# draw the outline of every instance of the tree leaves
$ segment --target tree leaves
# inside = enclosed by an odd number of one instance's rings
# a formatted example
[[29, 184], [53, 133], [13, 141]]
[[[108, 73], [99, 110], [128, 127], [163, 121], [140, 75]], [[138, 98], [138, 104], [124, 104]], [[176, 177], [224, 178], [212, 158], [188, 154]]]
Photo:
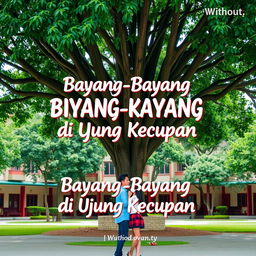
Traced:
[[11, 123], [5, 124], [7, 125], [0, 124], [0, 174], [5, 168], [10, 167], [10, 164], [18, 158], [20, 152], [19, 149], [19, 142], [17, 138], [14, 134], [14, 130], [15, 126]]
[[[95, 172], [99, 169], [104, 157], [106, 154], [105, 150], [98, 143], [95, 139], [91, 139], [87, 144], [83, 144], [81, 138], [77, 137], [70, 139], [64, 138], [60, 139], [55, 137], [49, 138], [44, 137], [40, 132], [40, 120], [28, 125], [24, 126], [16, 131], [19, 138], [20, 145], [20, 156], [16, 159], [15, 163], [18, 163], [24, 166], [24, 170], [27, 175], [30, 175], [32, 170], [32, 165], [34, 170], [40, 170], [45, 177], [49, 180], [55, 180], [58, 182], [62, 177], [69, 176], [76, 180], [80, 180], [85, 178], [85, 174]], [[38, 176], [38, 172], [34, 172], [35, 178]]]
[[[232, 111], [232, 115], [219, 105], [222, 104], [234, 107], [237, 103], [240, 112], [249, 110], [245, 104], [240, 104], [242, 95], [231, 95], [230, 91], [239, 90], [242, 83], [255, 79], [254, 59], [256, 26], [255, 13], [255, 0], [240, 0], [236, 1], [226, 0], [180, 1], [169, 1], [162, 0], [150, 1], [149, 12], [149, 18], [143, 14], [143, 0], [111, 0], [100, 0], [76, 1], [70, 0], [53, 1], [41, 0], [10, 0], [2, 3], [0, 7], [0, 58], [5, 67], [11, 62], [17, 66], [7, 72], [10, 77], [14, 77], [15, 71], [18, 78], [34, 76], [39, 83], [27, 84], [26, 90], [34, 90], [50, 92], [54, 91], [63, 96], [62, 89], [63, 76], [72, 75], [78, 80], [128, 80], [137, 71], [134, 67], [140, 63], [139, 73], [145, 81], [155, 79], [161, 79], [163, 71], [166, 80], [191, 80], [192, 87], [190, 96], [195, 97], [199, 92], [209, 100], [215, 99], [216, 95], [221, 97], [228, 92], [231, 99], [219, 100], [209, 107], [209, 113], [198, 127], [201, 132], [207, 131], [213, 135], [207, 142], [207, 136], [202, 135], [197, 137], [207, 146], [211, 145], [222, 139], [235, 130], [228, 130], [226, 124], [223, 120], [227, 116], [228, 122], [236, 124], [239, 132], [242, 133], [246, 127], [245, 123], [250, 121], [251, 117], [247, 113], [243, 116]], [[48, 111], [45, 102], [34, 98], [26, 102], [15, 103], [10, 109], [2, 105], [0, 110], [3, 120], [9, 115], [23, 118], [27, 115], [27, 107]], [[135, 143], [124, 134], [117, 147], [113, 146], [110, 141], [104, 141], [113, 159], [117, 159], [119, 154], [116, 149], [122, 145], [126, 145], [126, 158], [132, 161], [133, 146], [142, 145], [145, 139]], [[245, 16], [234, 17], [217, 15], [206, 17], [203, 8], [211, 7], [215, 8], [223, 6], [227, 9], [244, 9]], [[160, 144], [161, 140], [150, 139], [146, 144], [145, 156], [150, 155]], [[234, 86], [235, 79], [242, 73], [248, 70], [253, 70], [246, 77], [242, 77], [240, 83]], [[12, 100], [17, 96], [3, 88], [4, 95], [3, 100]], [[120, 122], [123, 127], [129, 120], [123, 115], [114, 125]], [[128, 95], [124, 93], [121, 98], [124, 106]], [[179, 97], [172, 94], [164, 94], [158, 97]], [[48, 43], [49, 48], [39, 47], [37, 41], [41, 42], [41, 46]], [[106, 93], [94, 96], [102, 98], [110, 96]], [[138, 97], [144, 98], [149, 96], [142, 92]], [[101, 119], [102, 123], [109, 124], [107, 119]], [[208, 89], [213, 89], [209, 94], [203, 95]], [[208, 130], [207, 122], [214, 122]], [[152, 124], [157, 123], [161, 120], [152, 120]], [[251, 89], [255, 84], [245, 86]], [[81, 95], [69, 95], [76, 98]], [[24, 109], [24, 115], [18, 108]], [[183, 119], [175, 123], [187, 121]], [[24, 60], [30, 67], [24, 65]], [[234, 75], [233, 79], [227, 78]], [[177, 17], [177, 9], [180, 15]]]
[[175, 162], [182, 163], [184, 160], [184, 150], [183, 145], [177, 142], [172, 138], [173, 139], [170, 139], [168, 143], [165, 143], [160, 146], [153, 154], [149, 159], [147, 163], [148, 164], [153, 166], [156, 168], [162, 167], [166, 164], [168, 163], [169, 165], [171, 162]]
[[224, 158], [222, 153], [219, 154], [205, 155], [198, 156], [192, 165], [188, 166], [185, 170], [184, 180], [186, 181], [195, 182], [199, 181], [199, 183], [203, 184], [207, 184], [211, 185], [216, 186], [220, 185], [221, 182], [225, 181], [230, 177], [230, 173], [228, 171], [224, 166]]
[[256, 127], [255, 123], [251, 126], [251, 130], [242, 137], [232, 142], [229, 150], [227, 154], [226, 167], [231, 170], [232, 174], [236, 175], [240, 178], [245, 179], [251, 178], [256, 172]]

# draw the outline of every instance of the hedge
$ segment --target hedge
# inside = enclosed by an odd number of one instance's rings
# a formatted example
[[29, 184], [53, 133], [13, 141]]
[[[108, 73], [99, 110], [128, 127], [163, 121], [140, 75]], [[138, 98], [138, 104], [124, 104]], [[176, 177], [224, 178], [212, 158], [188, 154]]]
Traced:
[[50, 215], [55, 216], [57, 216], [58, 212], [58, 208], [56, 207], [49, 207], [49, 211]]
[[34, 216], [38, 216], [42, 214], [43, 213], [45, 213], [45, 207], [37, 206], [28, 206], [27, 208], [29, 212], [30, 213]]
[[[36, 220], [35, 219], [37, 220], [38, 219], [47, 219], [47, 216], [43, 215], [38, 215], [40, 216], [30, 216], [30, 219]], [[50, 216], [50, 219], [52, 219], [52, 216]]]
[[216, 206], [216, 210], [217, 214], [215, 215], [226, 215], [228, 210], [228, 207], [226, 206]]
[[205, 218], [203, 219], [228, 219], [231, 217], [228, 215], [207, 215], [203, 217]]

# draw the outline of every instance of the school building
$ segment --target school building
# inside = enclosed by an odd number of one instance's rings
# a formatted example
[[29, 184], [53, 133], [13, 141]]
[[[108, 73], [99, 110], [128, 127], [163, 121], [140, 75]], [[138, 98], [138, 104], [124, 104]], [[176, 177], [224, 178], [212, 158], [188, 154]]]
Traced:
[[[44, 206], [45, 185], [42, 178], [39, 173], [36, 182], [31, 175], [26, 177], [21, 169], [17, 168], [10, 168], [0, 173], [0, 217], [19, 216], [28, 216], [27, 206]], [[213, 195], [214, 206], [223, 205], [228, 206], [228, 214], [233, 215], [256, 215], [256, 179], [254, 180], [240, 182], [235, 180], [231, 180], [211, 189], [208, 185], [203, 185], [204, 198], [208, 194], [210, 202]], [[159, 193], [154, 199], [149, 194], [145, 194], [145, 202], [153, 201], [166, 202], [171, 201], [175, 203], [179, 201], [183, 201], [194, 202], [198, 211], [202, 203], [199, 190], [192, 184], [190, 192], [186, 198], [182, 198], [179, 193], [175, 192], [171, 193]], [[88, 181], [108, 181], [113, 182], [116, 180], [115, 173], [115, 169], [109, 157], [105, 157], [100, 170], [94, 173], [87, 174], [85, 178]], [[172, 164], [166, 165], [161, 168], [156, 180], [161, 182], [181, 180], [184, 174], [184, 165], [173, 162]], [[47, 198], [49, 206], [57, 206], [57, 186], [54, 181], [49, 183], [47, 190]], [[98, 202], [103, 201], [107, 202], [114, 200], [108, 192], [103, 193], [92, 193], [88, 196]], [[153, 166], [146, 166], [143, 175], [143, 181], [152, 181]], [[62, 202], [67, 196], [76, 198], [76, 195], [70, 193], [68, 194], [60, 194]]]

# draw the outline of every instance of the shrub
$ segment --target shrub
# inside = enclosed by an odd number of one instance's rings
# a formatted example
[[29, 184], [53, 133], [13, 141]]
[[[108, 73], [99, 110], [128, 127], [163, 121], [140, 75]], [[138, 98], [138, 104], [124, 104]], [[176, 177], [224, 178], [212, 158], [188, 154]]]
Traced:
[[52, 216], [57, 216], [58, 212], [58, 208], [56, 207], [49, 207], [49, 214]]
[[207, 215], [203, 217], [205, 218], [203, 219], [228, 219], [231, 217], [228, 215]]
[[45, 213], [45, 207], [35, 206], [28, 206], [27, 208], [30, 214], [31, 212], [32, 216], [38, 216], [42, 214], [43, 213]]
[[[48, 217], [44, 215], [39, 215], [37, 216], [30, 216], [30, 219], [36, 220], [41, 219], [45, 219]], [[50, 219], [52, 219], [52, 216], [50, 216]]]
[[163, 216], [163, 214], [161, 213], [148, 213], [147, 216]]
[[226, 206], [216, 206], [217, 215], [226, 215], [227, 211], [228, 211], [228, 207]]

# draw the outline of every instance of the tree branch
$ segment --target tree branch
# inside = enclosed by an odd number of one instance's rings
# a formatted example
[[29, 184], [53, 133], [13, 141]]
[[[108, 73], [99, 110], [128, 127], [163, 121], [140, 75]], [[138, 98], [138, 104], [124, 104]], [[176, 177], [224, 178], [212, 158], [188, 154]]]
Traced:
[[190, 68], [186, 71], [181, 80], [183, 81], [190, 80], [191, 80], [192, 77], [207, 55], [209, 54], [210, 50], [206, 53], [198, 53], [196, 57], [194, 59], [190, 66]]
[[111, 39], [111, 38], [105, 30], [99, 29], [99, 34], [101, 35], [105, 42], [107, 46], [113, 55], [117, 62], [123, 71], [123, 69], [122, 58], [120, 54], [116, 48], [115, 47]]
[[[247, 93], [256, 94], [256, 90], [243, 89], [239, 89], [239, 90], [244, 92]], [[255, 85], [256, 83], [256, 78], [254, 81]], [[256, 97], [255, 95], [254, 97]]]
[[45, 56], [49, 58], [59, 65], [64, 71], [72, 75], [73, 76], [77, 76], [75, 66], [70, 63], [66, 60], [57, 52], [56, 52], [54, 48], [45, 42], [35, 39], [32, 40], [37, 44], [37, 45], [41, 51], [45, 54]]
[[96, 43], [94, 45], [92, 44], [88, 44], [87, 46], [88, 52], [92, 62], [96, 77], [103, 81], [106, 80], [106, 81], [111, 79], [110, 78], [105, 69], [102, 62], [102, 58], [98, 47]]
[[116, 13], [116, 24], [120, 37], [120, 41], [121, 51], [122, 61], [124, 69], [123, 71], [124, 73], [124, 77], [125, 83], [129, 82], [130, 76], [130, 69], [128, 53], [127, 40], [126, 30], [125, 29], [122, 22], [122, 18], [119, 13]]
[[17, 90], [3, 81], [3, 80], [0, 79], [0, 83], [10, 91], [15, 94], [18, 95], [22, 96], [26, 96], [39, 97], [53, 99], [51, 98], [59, 97], [59, 95], [55, 94], [41, 92], [33, 91], [23, 91]]
[[115, 64], [113, 62], [112, 63], [110, 59], [105, 56], [101, 54], [101, 57], [103, 61], [104, 61], [110, 66], [114, 69], [115, 69]]
[[166, 31], [167, 29], [166, 23], [167, 23], [171, 16], [171, 11], [168, 5], [168, 9], [166, 6], [166, 10], [161, 17], [158, 23], [160, 24], [156, 25], [154, 25], [159, 27], [159, 29], [155, 40], [153, 40], [153, 34], [151, 37], [152, 44], [150, 43], [148, 51], [148, 56], [147, 54], [145, 64], [146, 66], [144, 74], [145, 75], [147, 80], [153, 80], [159, 58], [162, 48]]
[[190, 45], [192, 41], [192, 37], [196, 34], [199, 33], [207, 21], [207, 19], [206, 15], [203, 15], [199, 22], [198, 22], [196, 26], [187, 36], [184, 40], [182, 44], [178, 47], [178, 51], [177, 49], [178, 55], [179, 55]]
[[[224, 56], [220, 57], [220, 58], [216, 60], [211, 63], [204, 65], [198, 68], [196, 72], [200, 72], [213, 67], [218, 65], [220, 63], [224, 61]], [[218, 68], [217, 66], [216, 68]]]
[[[233, 85], [231, 84], [235, 83], [236, 87], [236, 89], [240, 89], [245, 87], [246, 86], [256, 84], [256, 79], [254, 79], [247, 81], [241, 82], [240, 76], [241, 77], [243, 77], [242, 80], [247, 76], [253, 72], [255, 68], [252, 68], [246, 71], [246, 72], [229, 77], [224, 79], [220, 79], [216, 81], [208, 87], [197, 94], [195, 97], [196, 98], [204, 96], [208, 94], [208, 96], [213, 96], [217, 94], [210, 95], [209, 93], [217, 91], [221, 89], [224, 89], [229, 87]], [[234, 79], [236, 78], [240, 80], [236, 80], [233, 82], [226, 84], [225, 83], [221, 84], [221, 82], [226, 82]], [[217, 99], [212, 99], [215, 100]], [[243, 76], [245, 75], [245, 77]], [[246, 74], [247, 72], [247, 75]]]
[[186, 66], [189, 61], [195, 54], [196, 56], [197, 51], [193, 49], [188, 49], [180, 56], [174, 65], [170, 73], [169, 81], [170, 80], [179, 80], [184, 72]]
[[144, 2], [140, 18], [139, 33], [139, 37], [136, 45], [136, 49], [134, 71], [134, 75], [137, 76], [142, 76], [144, 59], [145, 58], [147, 31], [148, 16], [150, 3], [150, 0], [144, 0]]
[[246, 89], [238, 89], [241, 91], [247, 94], [248, 96], [251, 100], [253, 104], [254, 108], [256, 108], [256, 91], [254, 91]]
[[92, 81], [96, 81], [96, 78], [92, 72], [90, 66], [87, 61], [81, 53], [75, 42], [73, 42], [72, 47], [74, 49], [70, 50], [66, 50], [68, 55], [69, 55], [77, 69], [79, 78], [82, 80]]
[[[225, 87], [220, 93], [214, 94], [205, 94], [205, 92], [208, 89], [208, 93], [210, 90], [211, 92], [216, 91], [216, 87], [215, 89], [213, 85], [212, 89], [211, 86], [210, 87], [205, 90], [204, 91], [204, 93], [199, 93], [200, 96], [200, 94], [203, 95], [198, 97], [200, 97], [205, 101], [212, 100], [216, 100], [222, 97], [223, 97], [229, 92], [237, 87], [243, 80], [244, 79], [252, 73], [256, 71], [256, 65], [254, 66], [238, 76], [237, 79]], [[209, 89], [211, 88], [211, 90]]]
[[18, 102], [24, 101], [33, 97], [29, 96], [28, 96], [26, 97], [13, 99], [5, 101], [1, 101], [0, 99], [0, 104], [8, 104]]
[[177, 12], [174, 12], [172, 19], [171, 28], [171, 32], [167, 48], [166, 56], [162, 65], [160, 75], [159, 74], [160, 80], [162, 80], [163, 81], [168, 79], [170, 74], [170, 71], [177, 58], [179, 57], [177, 53], [176, 48], [177, 35], [179, 24], [180, 8], [180, 4]]
[[26, 72], [23, 68], [7, 60], [3, 58], [0, 58], [0, 60], [4, 62], [4, 63], [9, 65], [13, 67], [18, 70], [20, 70], [24, 72]]
[[216, 68], [223, 72], [223, 73], [232, 74], [230, 75], [235, 75], [235, 73], [231, 71], [222, 69], [222, 68], [217, 66]]
[[[17, 61], [23, 68], [27, 72], [39, 82], [45, 85], [56, 92], [63, 96], [71, 97], [70, 96], [70, 94], [64, 92], [63, 89], [63, 85], [59, 82], [56, 80], [52, 78], [48, 78], [48, 77], [39, 72], [22, 58], [17, 58]], [[4, 52], [9, 56], [11, 56], [13, 53], [8, 47], [4, 46], [3, 49]]]
[[36, 79], [32, 77], [28, 78], [26, 78], [14, 79], [4, 74], [0, 73], [0, 78], [1, 78], [13, 84], [21, 84], [32, 83], [36, 83], [37, 81]]

